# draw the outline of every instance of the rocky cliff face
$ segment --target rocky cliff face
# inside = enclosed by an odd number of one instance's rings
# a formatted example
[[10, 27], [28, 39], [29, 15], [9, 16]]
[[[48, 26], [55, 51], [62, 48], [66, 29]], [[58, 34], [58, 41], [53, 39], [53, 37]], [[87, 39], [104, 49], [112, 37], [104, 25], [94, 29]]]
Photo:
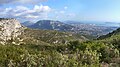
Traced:
[[0, 43], [2, 44], [6, 43], [7, 40], [9, 40], [13, 39], [19, 35], [21, 35], [22, 31], [21, 33], [22, 29], [22, 26], [19, 22], [18, 20], [14, 19], [12, 19], [0, 18]]

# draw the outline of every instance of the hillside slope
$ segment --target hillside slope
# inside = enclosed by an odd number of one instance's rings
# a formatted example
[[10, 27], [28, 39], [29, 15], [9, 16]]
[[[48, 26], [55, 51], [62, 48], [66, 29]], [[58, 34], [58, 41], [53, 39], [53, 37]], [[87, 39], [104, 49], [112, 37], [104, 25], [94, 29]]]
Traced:
[[115, 46], [115, 48], [119, 49], [120, 52], [120, 28], [118, 28], [118, 29], [106, 35], [104, 35], [98, 38], [98, 40], [102, 40], [101, 41], [106, 43], [111, 44], [114, 46]]
[[80, 41], [84, 41], [88, 40], [88, 39], [81, 35], [73, 34], [74, 33], [62, 32], [50, 30], [44, 30], [30, 29], [26, 28], [28, 29], [25, 29], [23, 34], [21, 35], [23, 40], [27, 39], [26, 41], [30, 40], [29, 39], [34, 39], [32, 41], [36, 40], [38, 42], [33, 42], [36, 43], [42, 41], [47, 43], [54, 44], [66, 44], [70, 41], [79, 40]]
[[119, 35], [120, 35], [120, 28], [117, 29], [112, 32], [111, 32], [106, 35], [101, 36], [97, 39], [103, 39], [116, 36]]
[[[120, 51], [119, 47], [120, 37], [117, 36], [120, 36], [119, 31], [114, 31], [116, 32], [114, 35], [110, 35], [112, 36], [100, 40], [96, 40], [86, 41], [87, 39], [83, 36], [67, 32], [61, 32], [53, 30], [44, 30], [30, 29], [26, 27], [23, 27], [22, 30], [24, 31], [19, 31], [20, 35], [15, 34], [17, 35], [17, 36], [13, 38], [13, 36], [10, 36], [11, 39], [7, 40], [4, 45], [0, 45], [0, 67], [39, 67], [106, 67], [104, 66], [111, 67], [120, 67]], [[7, 23], [7, 28], [6, 30], [6, 26], [4, 30], [6, 34], [2, 34], [5, 35], [9, 32], [15, 31], [19, 28], [17, 28], [16, 23], [19, 24], [19, 22], [12, 21], [12, 22], [7, 21], [9, 22], [2, 21], [6, 24]], [[16, 29], [13, 29], [11, 30], [11, 25]], [[3, 25], [4, 27], [4, 24], [2, 24]], [[13, 24], [14, 22], [15, 24]], [[1, 32], [3, 32], [2, 30]], [[8, 30], [10, 31], [7, 31]]]

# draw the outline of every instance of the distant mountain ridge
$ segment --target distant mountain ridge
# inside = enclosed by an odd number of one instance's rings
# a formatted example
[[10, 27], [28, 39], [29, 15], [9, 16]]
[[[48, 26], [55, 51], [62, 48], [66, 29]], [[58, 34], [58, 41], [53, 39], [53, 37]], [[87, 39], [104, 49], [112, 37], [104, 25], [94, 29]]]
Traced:
[[91, 38], [91, 36], [96, 37], [106, 34], [116, 29], [116, 27], [110, 27], [102, 26], [98, 26], [94, 24], [90, 24], [74, 21], [68, 21], [64, 22], [51, 20], [39, 20], [39, 21], [31, 25], [27, 26], [27, 27], [35, 29], [51, 30], [56, 30], [61, 31], [72, 32], [78, 34], [84, 35], [88, 37], [90, 36]]
[[34, 24], [34, 23], [30, 21], [26, 21], [22, 23], [21, 24], [25, 26], [30, 26]]
[[36, 29], [41, 29], [48, 30], [52, 30], [65, 31], [71, 31], [74, 27], [74, 26], [63, 23], [59, 21], [47, 20], [41, 20], [36, 23], [30, 26], [28, 26], [28, 27]]

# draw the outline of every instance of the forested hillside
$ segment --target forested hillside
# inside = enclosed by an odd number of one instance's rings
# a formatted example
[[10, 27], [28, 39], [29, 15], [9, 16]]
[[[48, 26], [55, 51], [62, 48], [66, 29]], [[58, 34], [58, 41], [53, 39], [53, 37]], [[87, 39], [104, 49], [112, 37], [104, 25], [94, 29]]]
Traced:
[[[51, 36], [45, 36], [46, 34], [48, 35], [47, 30], [38, 30], [26, 29], [23, 38], [27, 38], [25, 39], [23, 39], [22, 44], [18, 45], [12, 44], [0, 45], [0, 66], [2, 67], [6, 66], [7, 67], [44, 67], [81, 67], [102, 67], [106, 66], [115, 67], [119, 67], [120, 65], [120, 56], [119, 52], [120, 52], [118, 45], [119, 46], [119, 38], [120, 37], [118, 37], [120, 34], [115, 35], [112, 37], [112, 36], [107, 39], [96, 40], [88, 41], [78, 41], [80, 40], [74, 41], [77, 39], [72, 37], [74, 36], [70, 36], [66, 33], [59, 32], [59, 33], [56, 31], [49, 31], [49, 34], [52, 33]], [[63, 39], [68, 40], [66, 39], [74, 39], [65, 43], [60, 43], [62, 44], [56, 43], [51, 43], [54, 38], [57, 40], [55, 37], [58, 36], [58, 39], [62, 38], [59, 36], [63, 36]], [[56, 36], [52, 37], [52, 34], [55, 35], [54, 33], [58, 33]], [[49, 43], [48, 39], [49, 40], [50, 40], [49, 38], [53, 37]], [[64, 35], [68, 36], [69, 38], [64, 37]], [[114, 40], [116, 36], [118, 39]], [[42, 34], [42, 38], [41, 36]], [[33, 32], [30, 32], [31, 31]], [[30, 34], [27, 34], [28, 33]], [[29, 40], [26, 40], [27, 39]]]

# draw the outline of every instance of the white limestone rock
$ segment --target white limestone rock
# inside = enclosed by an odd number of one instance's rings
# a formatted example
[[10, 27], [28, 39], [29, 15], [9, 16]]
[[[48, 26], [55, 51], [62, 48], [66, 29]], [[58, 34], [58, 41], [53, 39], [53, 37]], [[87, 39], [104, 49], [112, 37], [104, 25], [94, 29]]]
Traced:
[[21, 35], [22, 31], [22, 26], [18, 20], [14, 19], [12, 19], [0, 18], [0, 42], [2, 43], [7, 41], [8, 40], [14, 39], [16, 37], [20, 35]]

